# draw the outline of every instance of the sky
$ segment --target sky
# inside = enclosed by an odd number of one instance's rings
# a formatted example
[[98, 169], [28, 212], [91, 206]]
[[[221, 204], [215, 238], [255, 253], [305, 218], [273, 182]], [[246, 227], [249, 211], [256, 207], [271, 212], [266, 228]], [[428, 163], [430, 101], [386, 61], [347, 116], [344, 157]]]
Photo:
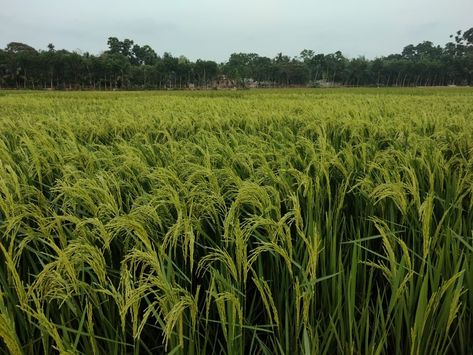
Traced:
[[473, 27], [473, 0], [232, 0], [129, 0], [0, 0], [0, 47], [4, 48], [6, 44], [13, 41], [26, 43], [38, 49], [46, 49], [49, 42], [53, 43], [57, 49], [79, 50], [97, 54], [106, 49], [108, 37], [128, 38], [141, 45], [148, 44], [160, 54], [170, 52], [174, 55], [184, 55], [190, 59], [210, 59], [223, 62], [234, 52], [250, 52], [272, 57], [281, 52], [294, 57], [304, 49], [311, 49], [318, 53], [330, 53], [340, 50], [349, 58], [364, 55], [369, 58], [401, 52], [404, 46], [427, 40], [442, 45], [449, 41], [450, 34]]

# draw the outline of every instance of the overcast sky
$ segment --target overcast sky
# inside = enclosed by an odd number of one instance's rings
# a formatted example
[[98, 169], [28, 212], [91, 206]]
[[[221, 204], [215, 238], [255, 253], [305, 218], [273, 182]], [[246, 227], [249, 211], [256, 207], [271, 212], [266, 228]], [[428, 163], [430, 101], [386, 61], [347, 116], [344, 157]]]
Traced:
[[49, 42], [59, 48], [97, 53], [105, 49], [107, 37], [129, 38], [141, 45], [148, 44], [160, 54], [167, 51], [175, 55], [183, 54], [193, 60], [199, 58], [225, 61], [232, 52], [252, 52], [273, 57], [280, 51], [291, 56], [298, 55], [304, 47], [324, 54], [340, 50], [349, 57], [365, 55], [369, 58], [400, 52], [405, 45], [428, 40], [443, 45], [449, 41], [449, 34], [473, 27], [473, 0], [259, 0], [95, 0], [0, 0], [0, 48], [13, 41], [22, 42], [43, 50]]

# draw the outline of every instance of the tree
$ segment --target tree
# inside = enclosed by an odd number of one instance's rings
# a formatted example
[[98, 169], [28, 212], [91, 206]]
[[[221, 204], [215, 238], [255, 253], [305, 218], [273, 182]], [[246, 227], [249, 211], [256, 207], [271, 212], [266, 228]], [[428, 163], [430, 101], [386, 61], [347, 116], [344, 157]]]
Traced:
[[32, 47], [26, 44], [18, 42], [11, 42], [9, 43], [8, 43], [5, 49], [6, 51], [14, 54], [23, 53], [37, 53], [37, 51]]
[[228, 61], [223, 68], [225, 74], [229, 77], [237, 82], [241, 86], [245, 86], [245, 79], [249, 79], [251, 77], [252, 67], [258, 55], [254, 53], [232, 53]]
[[155, 64], [157, 59], [157, 55], [155, 51], [148, 45], [142, 46], [137, 45], [139, 44], [135, 44], [132, 49], [132, 59], [133, 57], [132, 63], [136, 65], [153, 65]]
[[117, 54], [121, 53], [122, 45], [121, 41], [117, 40], [119, 39], [115, 37], [109, 37], [107, 43], [107, 44], [109, 48], [108, 53], [111, 54]]
[[223, 74], [241, 87], [245, 87], [250, 82], [263, 86], [312, 85], [321, 79], [329, 82], [352, 85], [403, 86], [432, 85], [473, 85], [473, 27], [464, 31], [458, 31], [451, 36], [452, 40], [441, 47], [429, 41], [407, 45], [398, 53], [370, 60], [363, 57], [348, 59], [339, 51], [327, 54], [317, 53], [310, 49], [303, 49], [297, 57], [291, 57], [279, 52], [274, 58], [262, 57], [255, 53], [233, 53], [226, 62], [219, 65], [214, 61], [198, 59], [195, 63], [184, 56], [175, 57], [170, 53], [164, 53], [161, 58], [148, 44], [142, 46], [129, 39], [120, 40], [116, 37], [109, 37], [107, 41], [108, 50], [99, 55], [92, 55], [88, 53], [77, 53], [57, 48], [50, 42], [45, 50], [39, 50], [20, 42], [10, 42], [0, 53], [0, 88], [77, 88], [109, 89], [122, 88], [166, 88], [187, 87], [191, 84], [207, 87]]
[[216, 79], [218, 72], [218, 67], [217, 62], [198, 59], [194, 66], [194, 72], [197, 82], [199, 86], [206, 86], [210, 82]]

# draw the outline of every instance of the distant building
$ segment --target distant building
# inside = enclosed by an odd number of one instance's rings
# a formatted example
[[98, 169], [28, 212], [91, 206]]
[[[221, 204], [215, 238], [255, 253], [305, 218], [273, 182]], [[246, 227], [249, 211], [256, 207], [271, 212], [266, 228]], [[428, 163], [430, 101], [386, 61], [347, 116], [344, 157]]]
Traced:
[[217, 89], [233, 88], [237, 87], [235, 81], [229, 78], [225, 75], [219, 75], [214, 81], [211, 86]]

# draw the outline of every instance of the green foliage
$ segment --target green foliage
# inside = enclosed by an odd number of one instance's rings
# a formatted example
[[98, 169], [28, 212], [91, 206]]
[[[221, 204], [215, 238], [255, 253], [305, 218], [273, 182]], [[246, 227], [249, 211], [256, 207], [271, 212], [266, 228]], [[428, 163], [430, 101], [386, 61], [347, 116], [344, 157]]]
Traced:
[[71, 93], [4, 92], [0, 101], [0, 353], [24, 354], [55, 353], [81, 354], [154, 353], [191, 354], [223, 353], [228, 354], [469, 354], [473, 346], [473, 91], [469, 89], [344, 89], [335, 90], [276, 90], [241, 92]]
[[458, 31], [454, 42], [447, 43], [443, 48], [428, 41], [413, 45], [407, 45], [400, 54], [394, 54], [369, 60], [362, 56], [357, 58], [347, 58], [340, 52], [325, 54], [306, 49], [302, 50], [299, 57], [290, 57], [281, 53], [271, 58], [252, 53], [233, 53], [226, 62], [219, 65], [214, 61], [197, 59], [194, 63], [183, 56], [176, 57], [166, 51], [161, 57], [148, 45], [141, 46], [128, 39], [120, 40], [115, 37], [108, 37], [108, 49], [98, 56], [55, 49], [54, 44], [48, 44], [48, 51], [37, 50], [25, 44], [16, 42], [9, 43], [4, 50], [0, 50], [0, 88], [61, 89], [92, 89], [96, 90], [137, 89], [178, 89], [187, 88], [246, 87], [339, 86], [415, 87], [422, 86], [473, 85], [473, 27], [464, 32]]

